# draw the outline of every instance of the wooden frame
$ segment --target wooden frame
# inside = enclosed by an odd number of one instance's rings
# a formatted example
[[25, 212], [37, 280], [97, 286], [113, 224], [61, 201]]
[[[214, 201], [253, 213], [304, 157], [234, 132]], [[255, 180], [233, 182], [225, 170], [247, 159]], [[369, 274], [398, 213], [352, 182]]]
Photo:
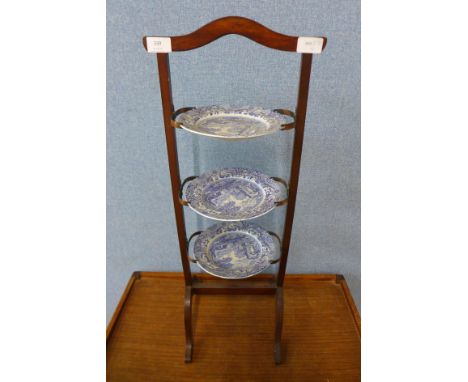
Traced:
[[[181, 259], [185, 283], [185, 327], [186, 341], [185, 362], [191, 362], [193, 345], [192, 332], [192, 294], [214, 294], [218, 293], [237, 294], [276, 294], [276, 316], [274, 353], [276, 364], [281, 363], [281, 340], [283, 313], [283, 287], [290, 244], [295, 208], [302, 150], [312, 62], [312, 53], [320, 53], [325, 46], [327, 40], [323, 37], [301, 37], [284, 35], [271, 30], [250, 19], [230, 16], [216, 20], [187, 35], [171, 37], [143, 37], [143, 43], [146, 50], [157, 54], [157, 59], [165, 132], [173, 199]], [[279, 266], [276, 277], [268, 278], [255, 278], [251, 280], [213, 280], [193, 276], [190, 269], [187, 234], [185, 224], [183, 206], [179, 197], [181, 183], [178, 160], [176, 136], [172, 119], [174, 108], [171, 86], [171, 78], [168, 53], [178, 51], [197, 49], [227, 34], [236, 34], [244, 36], [262, 45], [273, 49], [292, 52], [302, 52], [297, 103], [295, 115], [295, 130], [287, 206]], [[310, 47], [306, 46], [309, 41]]]

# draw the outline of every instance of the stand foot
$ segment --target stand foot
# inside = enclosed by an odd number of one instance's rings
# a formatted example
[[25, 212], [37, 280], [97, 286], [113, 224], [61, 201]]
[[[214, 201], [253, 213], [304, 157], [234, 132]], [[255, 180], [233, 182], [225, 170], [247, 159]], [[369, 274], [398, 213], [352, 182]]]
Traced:
[[276, 364], [280, 364], [282, 359], [281, 354], [281, 337], [282, 333], [283, 315], [283, 287], [277, 287], [276, 296], [276, 312], [275, 335], [275, 339], [274, 356]]
[[186, 340], [185, 347], [185, 362], [189, 364], [192, 360], [193, 343], [192, 326], [192, 290], [191, 286], [186, 286], [185, 291], [184, 317], [185, 327], [185, 336]]

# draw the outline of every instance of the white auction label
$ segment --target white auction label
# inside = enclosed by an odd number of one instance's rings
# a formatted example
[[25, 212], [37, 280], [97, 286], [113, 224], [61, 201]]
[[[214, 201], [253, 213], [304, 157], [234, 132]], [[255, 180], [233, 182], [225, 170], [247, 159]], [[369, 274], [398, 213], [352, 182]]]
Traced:
[[150, 53], [164, 53], [171, 52], [172, 50], [171, 42], [171, 38], [169, 37], [147, 37], [146, 40], [147, 47], [147, 51]]
[[297, 52], [302, 53], [309, 53], [318, 54], [322, 52], [323, 45], [324, 39], [320, 37], [298, 37], [297, 44]]

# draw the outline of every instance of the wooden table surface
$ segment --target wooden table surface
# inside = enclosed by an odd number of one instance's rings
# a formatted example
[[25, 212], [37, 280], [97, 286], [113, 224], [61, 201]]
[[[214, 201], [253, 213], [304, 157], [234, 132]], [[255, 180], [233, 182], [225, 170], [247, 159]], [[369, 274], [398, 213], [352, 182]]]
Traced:
[[109, 324], [107, 342], [107, 381], [194, 381], [282, 381], [349, 382], [360, 381], [360, 319], [343, 277], [335, 275], [290, 275], [286, 277], [284, 292], [283, 361], [282, 365], [275, 365], [273, 356], [275, 295], [194, 295], [194, 347], [192, 363], [184, 364], [184, 335], [183, 312], [184, 283], [182, 274], [174, 273], [136, 272], [132, 277], [113, 318]]

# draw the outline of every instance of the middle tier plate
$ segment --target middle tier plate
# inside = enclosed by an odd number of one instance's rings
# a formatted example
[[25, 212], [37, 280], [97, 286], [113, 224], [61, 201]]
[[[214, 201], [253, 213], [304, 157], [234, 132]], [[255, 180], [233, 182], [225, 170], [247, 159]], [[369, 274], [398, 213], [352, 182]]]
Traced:
[[189, 207], [199, 214], [212, 219], [224, 221], [238, 221], [252, 219], [263, 215], [269, 212], [278, 204], [282, 193], [280, 184], [270, 177], [255, 170], [243, 168], [228, 168], [205, 173], [191, 181], [187, 187], [186, 197]]

